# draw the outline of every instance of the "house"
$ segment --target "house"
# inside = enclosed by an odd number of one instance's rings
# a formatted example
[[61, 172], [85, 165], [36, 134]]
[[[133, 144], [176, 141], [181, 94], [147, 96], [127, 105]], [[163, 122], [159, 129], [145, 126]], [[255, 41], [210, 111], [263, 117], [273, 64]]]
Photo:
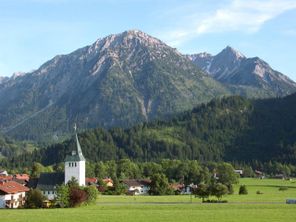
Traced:
[[177, 194], [181, 194], [181, 193], [185, 186], [183, 185], [185, 184], [174, 183], [172, 184], [170, 184], [170, 188]]
[[192, 193], [192, 189], [196, 188], [196, 185], [192, 184], [188, 185], [175, 183], [176, 184], [170, 184], [170, 188], [177, 194], [181, 194], [183, 195], [190, 194]]
[[28, 174], [15, 174], [13, 177], [13, 181], [17, 182], [23, 185], [27, 185], [28, 181], [29, 183], [30, 178]]
[[263, 172], [258, 170], [255, 170], [255, 174], [257, 178], [264, 179], [265, 177]]
[[15, 173], [14, 178], [18, 180], [22, 180], [28, 182], [30, 178], [31, 177], [27, 174], [16, 174]]
[[40, 178], [30, 178], [30, 179], [26, 185], [28, 188], [32, 189], [36, 189], [36, 188], [38, 184], [38, 179]]
[[[76, 149], [72, 151], [71, 155], [67, 155], [65, 159], [65, 171], [56, 173], [41, 173], [37, 181], [32, 180], [32, 184], [29, 180], [29, 186], [33, 187], [36, 185], [36, 188], [41, 190], [44, 196], [48, 197], [48, 200], [54, 200], [57, 194], [57, 188], [59, 185], [66, 184], [73, 178], [75, 178], [80, 186], [85, 186], [86, 179], [85, 176], [85, 159], [82, 153], [81, 147], [79, 141], [76, 131], [76, 124], [74, 128], [75, 129]], [[37, 184], [33, 184], [37, 182]]]
[[85, 178], [85, 184], [90, 186], [91, 185], [96, 185], [98, 181], [98, 179], [94, 177], [92, 178]]
[[106, 185], [108, 187], [113, 187], [113, 180], [110, 178], [107, 178], [103, 179], [103, 181]]
[[8, 172], [5, 170], [0, 170], [0, 176], [8, 176]]
[[243, 170], [239, 169], [235, 169], [234, 172], [240, 176], [243, 176]]
[[151, 180], [147, 179], [127, 179], [122, 181], [123, 184], [126, 185], [128, 192], [128, 194], [135, 195], [147, 195], [150, 188]]
[[17, 208], [23, 206], [25, 202], [25, 198], [26, 192], [30, 191], [28, 190], [30, 189], [14, 181], [10, 181], [6, 182], [2, 181], [1, 183], [0, 181], [0, 208]]
[[59, 173], [41, 173], [39, 178], [38, 181], [37, 186], [36, 188], [42, 191], [42, 194], [49, 200], [53, 200], [55, 199], [57, 194], [57, 190], [58, 186], [64, 184], [64, 173], [57, 172]]
[[13, 176], [7, 175], [0, 175], [0, 182], [7, 182], [13, 180]]

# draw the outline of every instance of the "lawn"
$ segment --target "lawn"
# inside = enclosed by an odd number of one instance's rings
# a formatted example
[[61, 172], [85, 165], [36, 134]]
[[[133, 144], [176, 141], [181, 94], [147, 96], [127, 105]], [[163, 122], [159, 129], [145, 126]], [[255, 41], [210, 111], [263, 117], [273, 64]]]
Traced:
[[189, 204], [167, 205], [128, 205], [99, 205], [87, 207], [83, 207], [74, 209], [22, 210], [0, 210], [0, 215], [1, 221], [14, 222], [54, 222], [58, 221], [65, 222], [108, 221], [117, 222], [131, 222], [135, 221], [139, 222], [174, 221], [190, 222], [195, 221], [204, 221], [211, 222], [217, 221], [224, 222], [238, 221], [242, 222], [257, 221], [263, 222], [266, 221], [294, 221], [296, 217], [296, 208], [294, 205], [276, 204]]
[[[287, 205], [284, 202], [287, 197], [292, 197], [296, 198], [296, 184], [290, 181], [270, 180], [241, 179], [241, 184], [246, 184], [250, 194], [244, 196], [240, 196], [236, 194], [224, 197], [230, 202], [226, 204], [201, 204], [199, 199], [193, 197], [193, 203], [190, 202], [190, 196], [170, 196], [154, 197], [146, 196], [142, 197], [120, 196], [99, 196], [97, 204], [93, 206], [89, 206], [72, 209], [51, 209], [29, 210], [0, 210], [0, 215], [1, 221], [16, 222], [54, 222], [56, 221], [69, 222], [100, 221], [125, 222], [131, 222], [135, 221], [139, 222], [174, 221], [190, 222], [195, 221], [205, 221], [210, 222], [215, 221], [224, 222], [238, 221], [242, 222], [257, 221], [263, 222], [266, 221], [270, 222], [277, 221], [294, 221], [296, 217], [296, 205]], [[278, 191], [279, 186], [286, 186], [290, 187], [287, 191]], [[261, 195], [256, 194], [257, 189], [264, 193]], [[237, 192], [239, 185], [235, 185], [235, 194]]]
[[[241, 178], [239, 184], [234, 185], [234, 194], [226, 196], [222, 199], [225, 199], [232, 203], [233, 202], [238, 202], [236, 203], [245, 202], [252, 203], [250, 202], [264, 203], [262, 202], [271, 203], [269, 202], [278, 203], [285, 203], [287, 198], [296, 198], [296, 180], [292, 181], [283, 180], [275, 179], [259, 179]], [[194, 203], [200, 203], [201, 200], [192, 196], [188, 195], [180, 195], [178, 196], [99, 196], [98, 202], [103, 204], [108, 203], [133, 203], [133, 204], [146, 202], [151, 203], [155, 202], [164, 203], [172, 202], [185, 203], [193, 202]], [[248, 195], [238, 195], [238, 192], [240, 184], [242, 184], [247, 186]], [[288, 187], [288, 190], [284, 191], [279, 191], [279, 187]], [[256, 194], [257, 191], [259, 191], [264, 194]], [[211, 197], [211, 199], [215, 199], [215, 197]]]

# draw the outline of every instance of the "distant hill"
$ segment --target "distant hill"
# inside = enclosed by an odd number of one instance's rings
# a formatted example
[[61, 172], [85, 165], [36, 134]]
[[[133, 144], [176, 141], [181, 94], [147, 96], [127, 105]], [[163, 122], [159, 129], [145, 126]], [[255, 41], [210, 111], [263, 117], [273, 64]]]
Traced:
[[[151, 123], [138, 125], [129, 129], [116, 128], [108, 130], [99, 128], [87, 131], [79, 135], [80, 141], [84, 154], [88, 160], [94, 161], [107, 160], [115, 160], [125, 158], [130, 158], [139, 161], [154, 161], [162, 159], [193, 159], [201, 161], [225, 161], [252, 162], [256, 161], [263, 162], [276, 161], [288, 164], [296, 164], [296, 93], [285, 98], [258, 100], [250, 100], [240, 97], [232, 97], [220, 99], [215, 99], [206, 105], [200, 105], [190, 111], [185, 112], [176, 116], [169, 121], [155, 121]], [[15, 163], [25, 164], [24, 160], [41, 162], [46, 165], [62, 162], [66, 153], [72, 150], [75, 145], [75, 140], [68, 140], [63, 143], [50, 146], [46, 149], [41, 149], [39, 154], [22, 156], [14, 159]]]
[[195, 64], [204, 71], [215, 78], [218, 81], [229, 86], [234, 93], [244, 95], [250, 97], [264, 98], [265, 97], [280, 97], [288, 95], [296, 91], [296, 83], [283, 74], [271, 68], [268, 63], [257, 57], [251, 58], [247, 58], [242, 54], [236, 50], [228, 46], [215, 56], [207, 53], [202, 53], [188, 56], [192, 61]]
[[215, 97], [230, 94], [229, 90], [211, 77], [205, 74], [193, 64], [188, 58], [159, 40], [137, 30], [132, 30], [115, 35], [111, 35], [97, 41], [93, 44], [77, 50], [67, 55], [60, 55], [45, 63], [37, 70], [31, 73], [16, 75], [0, 83], [0, 127], [3, 133], [21, 140], [49, 140], [60, 139], [71, 130], [74, 122], [78, 122], [81, 128], [92, 128], [100, 126], [106, 128], [115, 127], [128, 127], [143, 121], [149, 121], [156, 118], [164, 118], [172, 114], [189, 109], [196, 105], [210, 100]]

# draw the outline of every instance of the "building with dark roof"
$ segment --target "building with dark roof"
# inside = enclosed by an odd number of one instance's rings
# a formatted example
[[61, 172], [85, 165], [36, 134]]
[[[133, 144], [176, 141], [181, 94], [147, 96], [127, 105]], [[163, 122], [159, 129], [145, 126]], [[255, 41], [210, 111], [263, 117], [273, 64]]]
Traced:
[[60, 185], [64, 184], [64, 173], [56, 172], [58, 173], [41, 173], [39, 178], [38, 181], [36, 188], [42, 191], [43, 195], [47, 197], [49, 200], [53, 200], [56, 196], [57, 192], [57, 187]]

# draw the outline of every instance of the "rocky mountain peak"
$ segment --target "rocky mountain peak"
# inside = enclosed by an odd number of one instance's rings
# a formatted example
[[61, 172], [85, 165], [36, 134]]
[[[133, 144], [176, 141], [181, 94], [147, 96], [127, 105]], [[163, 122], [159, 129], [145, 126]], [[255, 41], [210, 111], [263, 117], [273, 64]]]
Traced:
[[27, 73], [23, 72], [19, 72], [21, 71], [17, 72], [14, 72], [12, 75], [13, 80], [14, 79], [18, 77], [23, 76]]
[[122, 33], [110, 35], [102, 39], [99, 39], [90, 47], [91, 51], [95, 50], [99, 48], [100, 50], [101, 51], [107, 48], [110, 49], [111, 46], [111, 48], [122, 47], [128, 47], [135, 46], [138, 44], [148, 47], [161, 47], [166, 46], [163, 42], [158, 39], [151, 36], [139, 30], [130, 30]]
[[220, 52], [217, 56], [219, 55], [224, 56], [230, 57], [234, 59], [239, 60], [246, 58], [242, 53], [237, 50], [236, 50], [230, 46], [228, 46]]
[[6, 77], [0, 76], [0, 84], [5, 81], [8, 77]]
[[[192, 62], [220, 82], [225, 83], [237, 90], [242, 90], [242, 94], [251, 95], [260, 95], [264, 97], [277, 96], [283, 96], [292, 93], [296, 91], [296, 83], [283, 74], [271, 68], [270, 65], [258, 57], [250, 58], [245, 57], [242, 53], [229, 46], [228, 46], [215, 56], [207, 57], [207, 53], [191, 55]], [[206, 55], [204, 56], [196, 56], [198, 55]]]

